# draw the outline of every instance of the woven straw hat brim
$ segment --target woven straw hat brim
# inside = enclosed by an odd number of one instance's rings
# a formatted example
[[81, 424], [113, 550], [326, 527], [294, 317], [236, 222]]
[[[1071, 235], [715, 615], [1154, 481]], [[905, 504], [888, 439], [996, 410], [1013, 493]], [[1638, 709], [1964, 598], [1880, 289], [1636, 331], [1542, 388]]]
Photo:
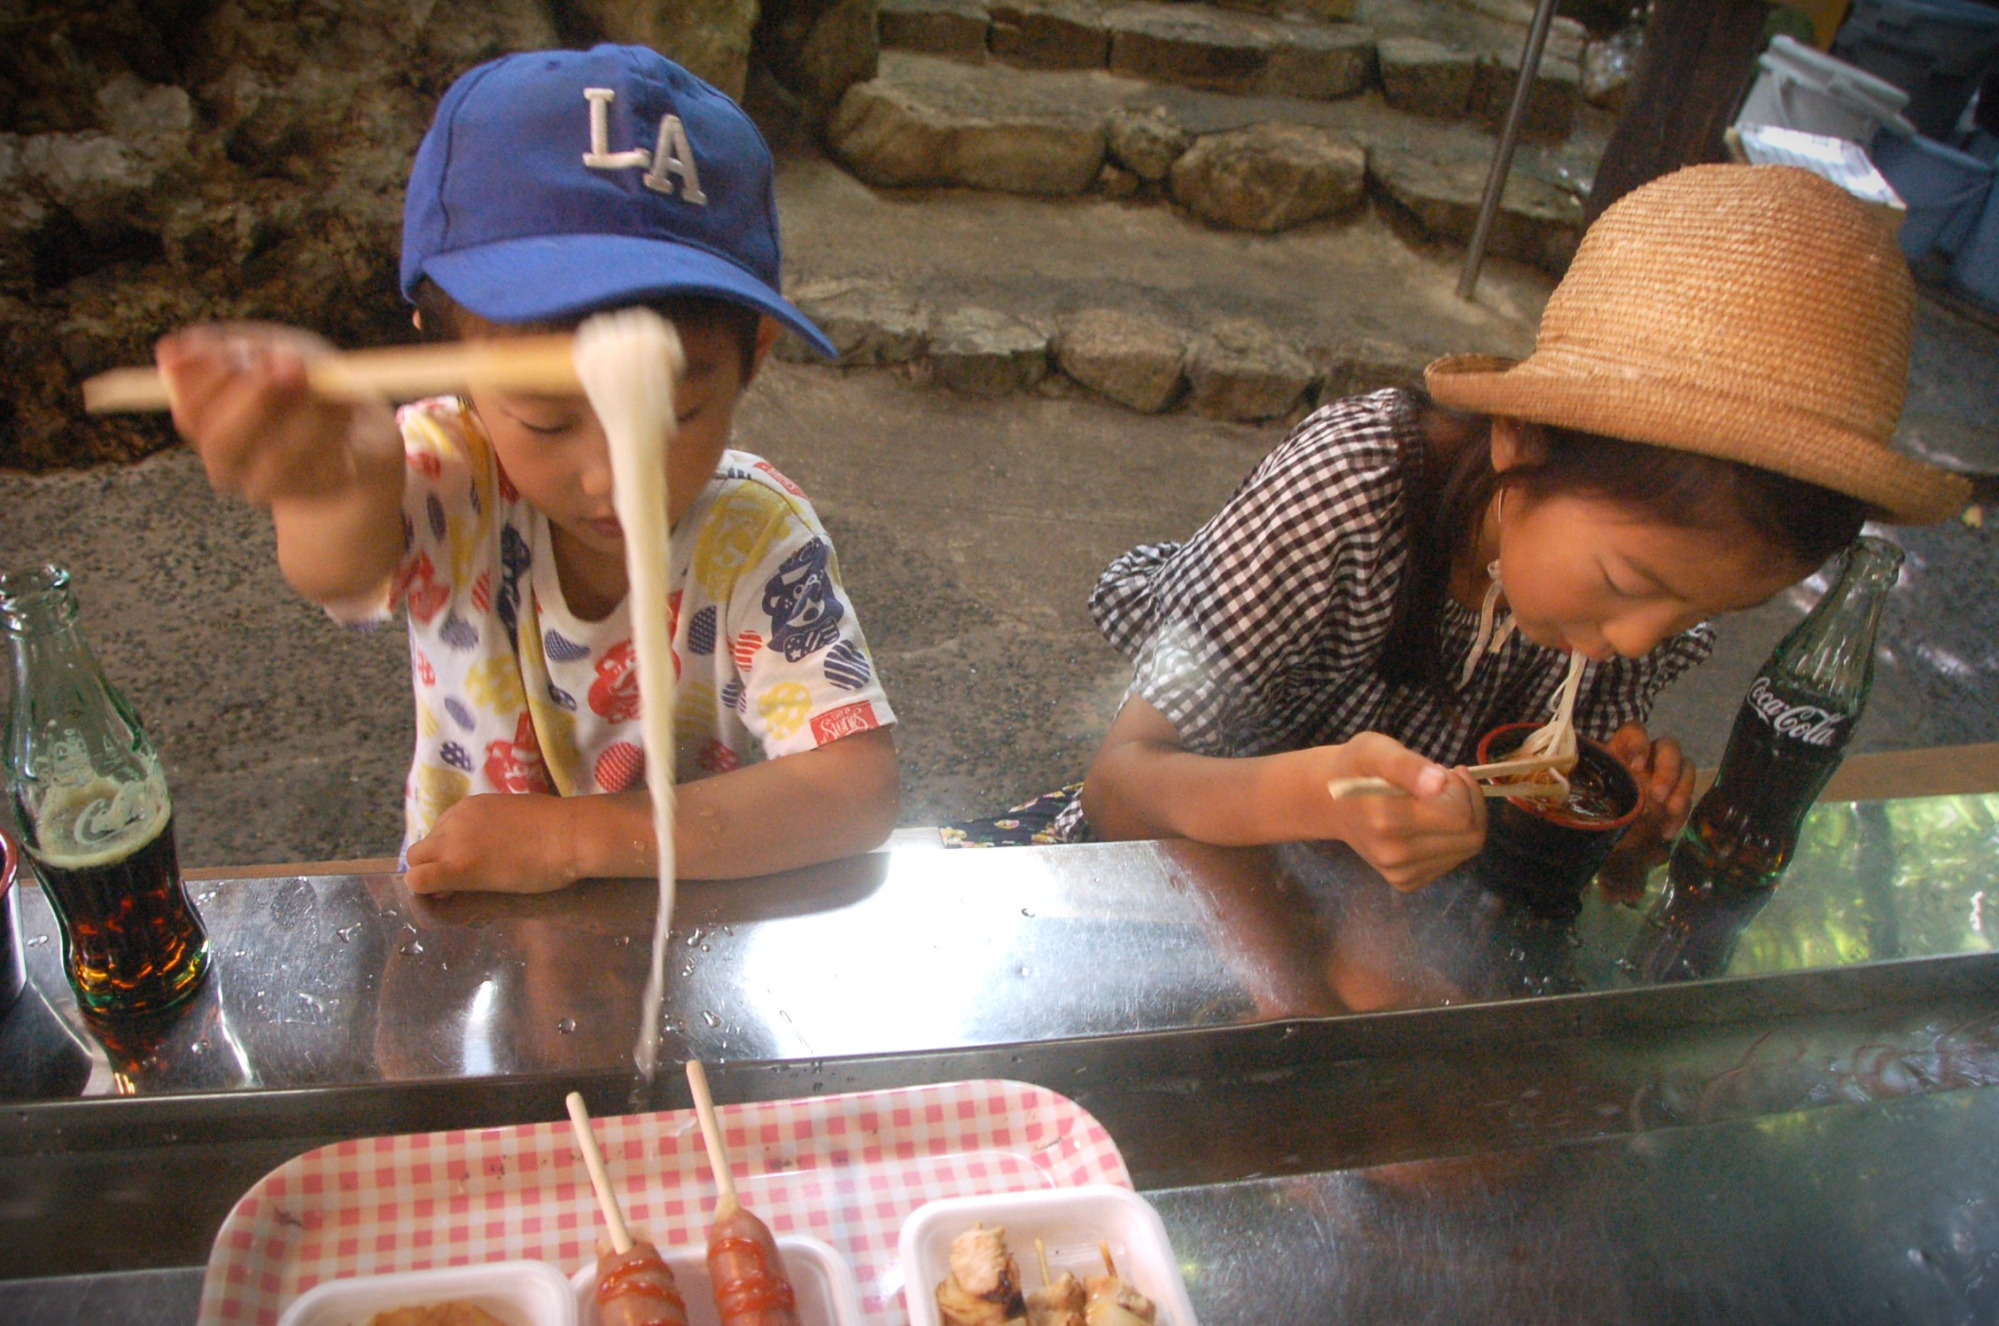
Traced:
[[1702, 454], [1779, 472], [1863, 500], [1891, 523], [1928, 524], [1955, 515], [1971, 500], [1971, 485], [1964, 477], [1888, 449], [1876, 438], [1831, 424], [1823, 415], [1768, 399], [1732, 396], [1712, 373], [1701, 372], [1698, 380], [1544, 351], [1519, 362], [1492, 355], [1457, 355], [1435, 360], [1425, 371], [1430, 395], [1447, 407], [1562, 427]]
[[1917, 524], [1946, 517], [1970, 499], [1965, 479], [1892, 450], [1890, 442], [1904, 403], [1915, 302], [1914, 284], [1891, 230], [1877, 212], [1813, 172], [1789, 166], [1696, 165], [1663, 176], [1613, 202], [1587, 231], [1566, 274], [1544, 307], [1532, 356], [1517, 364], [1477, 356], [1439, 360], [1425, 374], [1434, 398], [1450, 406], [1724, 458], [1781, 473], [1856, 497], [1889, 519]]

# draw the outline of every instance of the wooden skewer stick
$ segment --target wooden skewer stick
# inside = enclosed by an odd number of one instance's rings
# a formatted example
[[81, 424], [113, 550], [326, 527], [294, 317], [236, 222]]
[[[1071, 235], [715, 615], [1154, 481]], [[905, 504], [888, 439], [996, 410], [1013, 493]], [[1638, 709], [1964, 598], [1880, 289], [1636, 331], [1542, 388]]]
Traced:
[[1108, 1276], [1114, 1279], [1119, 1277], [1109, 1248], [1106, 1240], [1099, 1239], [1100, 1254]]
[[686, 1063], [686, 1073], [718, 1192], [714, 1219], [719, 1222], [734, 1214], [740, 1206], [736, 1193], [728, 1158], [716, 1117], [703, 1065], [699, 1061], [691, 1060]]
[[[482, 386], [533, 393], [574, 394], [580, 391], [569, 334], [552, 334], [476, 340], [435, 345], [389, 347], [314, 356], [306, 359], [306, 378], [315, 394], [338, 400], [414, 399]], [[114, 369], [88, 378], [83, 385], [85, 410], [90, 413], [160, 411], [172, 408], [165, 378], [153, 367]]]
[[633, 1241], [610, 1183], [593, 1132], [589, 1115], [580, 1093], [570, 1092], [565, 1099], [574, 1134], [581, 1152], [603, 1215], [614, 1251], [620, 1254], [630, 1251]]
[[1043, 1286], [1051, 1286], [1053, 1282], [1046, 1256], [1044, 1242], [1039, 1236], [1034, 1240]]

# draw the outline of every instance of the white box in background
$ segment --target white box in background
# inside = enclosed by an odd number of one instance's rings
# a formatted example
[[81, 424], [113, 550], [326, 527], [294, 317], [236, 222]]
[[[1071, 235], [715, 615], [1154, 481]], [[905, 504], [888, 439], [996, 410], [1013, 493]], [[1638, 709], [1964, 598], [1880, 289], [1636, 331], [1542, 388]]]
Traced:
[[324, 1281], [296, 1298], [279, 1319], [279, 1326], [357, 1326], [378, 1312], [457, 1301], [477, 1305], [509, 1326], [577, 1326], [576, 1301], [568, 1280], [554, 1267], [538, 1261], [510, 1261]]
[[1053, 1276], [1069, 1270], [1080, 1280], [1104, 1272], [1097, 1241], [1107, 1243], [1122, 1277], [1157, 1304], [1156, 1326], [1197, 1326], [1177, 1262], [1158, 1213], [1136, 1192], [1106, 1184], [935, 1200], [920, 1207], [905, 1220], [899, 1237], [899, 1259], [905, 1278], [905, 1295], [911, 1326], [940, 1326], [935, 1289], [948, 1275], [951, 1241], [976, 1224], [1004, 1228], [1007, 1244], [1021, 1268], [1024, 1292], [1043, 1284], [1035, 1251], [1035, 1239], [1043, 1242]]

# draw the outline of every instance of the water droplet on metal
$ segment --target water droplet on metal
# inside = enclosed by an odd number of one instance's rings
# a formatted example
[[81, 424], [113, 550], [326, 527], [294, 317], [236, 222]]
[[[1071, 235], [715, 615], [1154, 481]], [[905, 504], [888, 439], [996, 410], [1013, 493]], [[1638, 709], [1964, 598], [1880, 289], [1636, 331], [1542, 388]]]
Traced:
[[340, 928], [335, 932], [342, 942], [351, 942], [363, 927], [363, 922], [356, 922]]
[[710, 944], [704, 942], [699, 945], [699, 950], [704, 953], [712, 951]]
[[200, 903], [205, 903], [213, 901], [218, 895], [218, 890], [211, 889], [197, 894], [196, 901]]
[[632, 937], [628, 935], [621, 935], [614, 938], [614, 946], [623, 947], [629, 946], [632, 942]]
[[719, 1028], [721, 1024], [721, 1018], [711, 1010], [703, 1010], [701, 1016], [705, 1024], [710, 1028]]
[[27, 942], [25, 947], [36, 948], [46, 945], [49, 941], [49, 936], [45, 934], [32, 936]]
[[1031, 967], [1027, 965], [1022, 965], [1017, 970], [1017, 975], [1023, 978], [1028, 977], [1031, 973]]
[[687, 960], [681, 964], [680, 971], [681, 977], [690, 977], [696, 972], [696, 966], [692, 960]]
[[566, 1017], [559, 1020], [556, 1025], [557, 1033], [566, 1035], [575, 1032], [577, 1024], [574, 1019]]

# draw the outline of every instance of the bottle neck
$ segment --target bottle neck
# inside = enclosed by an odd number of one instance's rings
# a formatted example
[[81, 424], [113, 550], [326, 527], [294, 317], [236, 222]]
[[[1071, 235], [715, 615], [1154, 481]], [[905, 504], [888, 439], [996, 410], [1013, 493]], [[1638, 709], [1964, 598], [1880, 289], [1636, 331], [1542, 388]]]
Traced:
[[1872, 670], [1874, 640], [1887, 594], [1896, 581], [1904, 553], [1892, 543], [1863, 535], [1847, 550], [1834, 583], [1807, 617], [1788, 635], [1777, 651], [1780, 664], [1794, 679], [1828, 698], [1863, 688]]
[[0, 574], [0, 627], [14, 643], [27, 638], [45, 637], [73, 631], [78, 611], [67, 571], [51, 564], [25, 570]]

